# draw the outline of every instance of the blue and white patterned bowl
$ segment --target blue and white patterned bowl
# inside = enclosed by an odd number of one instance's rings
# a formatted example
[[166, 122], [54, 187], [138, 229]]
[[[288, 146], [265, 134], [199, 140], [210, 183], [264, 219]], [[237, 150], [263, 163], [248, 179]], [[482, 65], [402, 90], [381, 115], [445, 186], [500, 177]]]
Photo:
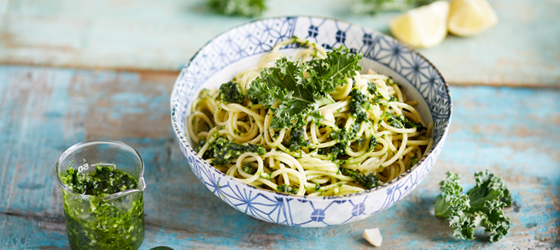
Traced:
[[[268, 222], [290, 226], [307, 227], [320, 227], [343, 224], [360, 220], [391, 207], [416, 188], [429, 172], [439, 155], [448, 131], [451, 118], [452, 102], [447, 83], [437, 69], [422, 56], [415, 51], [391, 38], [372, 30], [345, 22], [326, 18], [308, 17], [280, 17], [254, 21], [232, 29], [220, 35], [201, 48], [182, 71], [175, 83], [171, 98], [172, 125], [188, 164], [201, 182], [215, 195], [234, 208], [255, 218]], [[391, 76], [395, 81], [402, 85], [403, 91], [409, 97], [420, 102], [418, 109], [424, 120], [434, 122], [433, 138], [434, 142], [433, 148], [417, 165], [394, 180], [379, 187], [356, 194], [332, 197], [303, 197], [272, 192], [247, 185], [225, 175], [204, 161], [193, 149], [185, 127], [186, 118], [189, 114], [189, 106], [202, 88], [217, 88], [220, 84], [229, 80], [240, 70], [255, 66], [259, 57], [270, 50], [276, 43], [294, 36], [305, 38], [322, 45], [328, 49], [343, 45], [364, 55], [364, 59], [360, 63], [364, 69], [370, 68], [380, 73]], [[295, 45], [288, 45], [281, 50], [289, 54], [295, 50]]]

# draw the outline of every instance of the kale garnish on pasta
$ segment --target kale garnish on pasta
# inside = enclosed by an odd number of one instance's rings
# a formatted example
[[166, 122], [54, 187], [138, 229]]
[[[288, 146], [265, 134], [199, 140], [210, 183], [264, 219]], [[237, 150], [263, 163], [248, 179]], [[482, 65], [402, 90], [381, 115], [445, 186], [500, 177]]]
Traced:
[[[433, 141], [431, 137], [432, 123], [426, 124], [414, 107], [418, 101], [408, 101], [398, 85], [391, 78], [369, 70], [364, 72], [359, 64], [362, 56], [342, 46], [329, 51], [320, 46], [305, 40], [294, 38], [278, 43], [270, 52], [263, 55], [255, 69], [242, 71], [217, 90], [203, 90], [191, 106], [191, 113], [188, 117], [187, 126], [188, 132], [200, 155], [219, 170], [247, 184], [283, 193], [313, 196], [327, 196], [351, 194], [373, 188], [390, 181], [414, 166], [431, 147]], [[302, 47], [292, 59], [278, 51], [289, 43], [299, 43]]]

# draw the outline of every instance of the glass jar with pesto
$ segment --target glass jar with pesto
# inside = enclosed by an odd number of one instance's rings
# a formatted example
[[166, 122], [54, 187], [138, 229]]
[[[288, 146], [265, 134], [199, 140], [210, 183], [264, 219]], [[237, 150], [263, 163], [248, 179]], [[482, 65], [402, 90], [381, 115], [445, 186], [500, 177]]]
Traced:
[[113, 141], [85, 141], [72, 146], [62, 153], [56, 165], [57, 180], [61, 187], [69, 242], [72, 249], [137, 249], [142, 243], [144, 235], [143, 191], [146, 187], [143, 176], [144, 170], [144, 165], [140, 154], [131, 147], [121, 142]]

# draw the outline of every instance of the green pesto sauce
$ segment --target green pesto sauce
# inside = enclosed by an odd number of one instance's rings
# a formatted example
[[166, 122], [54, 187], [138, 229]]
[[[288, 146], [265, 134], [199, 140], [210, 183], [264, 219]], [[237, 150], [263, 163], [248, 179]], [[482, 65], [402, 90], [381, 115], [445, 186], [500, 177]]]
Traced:
[[138, 180], [129, 174], [112, 166], [98, 166], [88, 174], [79, 173], [76, 169], [69, 167], [61, 177], [62, 182], [71, 190], [80, 194], [91, 195], [84, 199], [79, 195], [63, 191], [64, 206], [70, 245], [72, 249], [137, 249], [143, 241], [144, 233], [143, 198], [143, 192], [133, 192], [117, 198], [107, 199], [105, 196], [123, 191], [138, 188]]

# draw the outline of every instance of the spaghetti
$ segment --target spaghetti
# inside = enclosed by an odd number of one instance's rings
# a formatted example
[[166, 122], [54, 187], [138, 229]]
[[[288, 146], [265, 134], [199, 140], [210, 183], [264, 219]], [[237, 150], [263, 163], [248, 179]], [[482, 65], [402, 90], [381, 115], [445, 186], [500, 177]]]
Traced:
[[[278, 50], [289, 43], [300, 43], [304, 48], [298, 52], [292, 65], [303, 67], [313, 60], [322, 60], [321, 65], [332, 61], [327, 51], [322, 47], [304, 40], [293, 38], [277, 44], [272, 50], [261, 58], [256, 68], [238, 73], [231, 82], [223, 84], [218, 90], [203, 89], [191, 106], [191, 113], [187, 119], [187, 128], [190, 138], [197, 146], [197, 153], [222, 172], [247, 184], [279, 192], [311, 196], [327, 196], [342, 195], [360, 192], [390, 181], [402, 174], [416, 164], [433, 145], [431, 134], [433, 123], [425, 124], [414, 107], [418, 101], [408, 101], [392, 78], [368, 70], [364, 75], [357, 71], [351, 72], [353, 77], [343, 77], [343, 83], [324, 95], [314, 93], [313, 98], [323, 98], [328, 102], [318, 102], [301, 111], [300, 118], [287, 118], [288, 123], [278, 123], [281, 116], [295, 107], [290, 102], [286, 105], [275, 99], [266, 100], [253, 98], [248, 93], [259, 84], [266, 84], [266, 73], [286, 60], [284, 55]], [[294, 82], [304, 81], [313, 76], [310, 70], [294, 76]], [[285, 93], [289, 96], [298, 94], [293, 91]], [[348, 52], [345, 56], [355, 56]], [[285, 73], [286, 69], [276, 71]]]

